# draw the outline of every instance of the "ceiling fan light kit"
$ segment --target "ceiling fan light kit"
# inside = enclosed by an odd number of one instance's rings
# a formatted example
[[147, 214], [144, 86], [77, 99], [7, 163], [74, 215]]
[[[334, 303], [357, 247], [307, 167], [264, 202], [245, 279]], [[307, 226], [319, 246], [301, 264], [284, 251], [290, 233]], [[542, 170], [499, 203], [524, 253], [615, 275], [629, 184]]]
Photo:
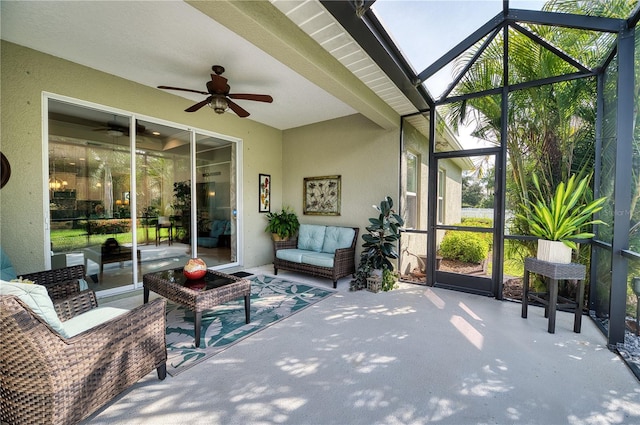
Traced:
[[157, 86], [161, 89], [174, 90], [190, 92], [207, 95], [206, 99], [193, 105], [185, 110], [185, 112], [194, 112], [207, 105], [211, 107], [217, 114], [222, 114], [229, 108], [240, 117], [244, 118], [250, 115], [247, 111], [231, 100], [232, 99], [250, 100], [268, 103], [272, 103], [273, 99], [270, 95], [248, 94], [240, 94], [230, 93], [230, 87], [227, 83], [227, 79], [221, 75], [225, 71], [224, 67], [215, 64], [212, 68], [214, 74], [210, 74], [212, 79], [206, 83], [207, 92], [203, 91], [190, 89], [167, 86]]
[[227, 101], [225, 97], [223, 96], [212, 96], [212, 99], [209, 105], [217, 114], [221, 114], [225, 112], [228, 108], [229, 106]]

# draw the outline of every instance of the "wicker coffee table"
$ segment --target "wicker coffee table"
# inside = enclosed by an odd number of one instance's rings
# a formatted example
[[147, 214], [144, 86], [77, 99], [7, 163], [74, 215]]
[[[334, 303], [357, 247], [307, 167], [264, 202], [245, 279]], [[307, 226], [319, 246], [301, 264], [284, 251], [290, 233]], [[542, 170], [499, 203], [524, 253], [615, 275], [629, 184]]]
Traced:
[[199, 347], [200, 343], [201, 323], [202, 311], [232, 300], [244, 297], [245, 317], [246, 323], [250, 323], [250, 298], [251, 284], [249, 280], [215, 271], [208, 270], [206, 275], [203, 279], [195, 280], [187, 280], [182, 272], [182, 268], [146, 274], [143, 279], [144, 293], [143, 297], [144, 303], [148, 303], [150, 290], [172, 301], [185, 307], [194, 312], [195, 347]]

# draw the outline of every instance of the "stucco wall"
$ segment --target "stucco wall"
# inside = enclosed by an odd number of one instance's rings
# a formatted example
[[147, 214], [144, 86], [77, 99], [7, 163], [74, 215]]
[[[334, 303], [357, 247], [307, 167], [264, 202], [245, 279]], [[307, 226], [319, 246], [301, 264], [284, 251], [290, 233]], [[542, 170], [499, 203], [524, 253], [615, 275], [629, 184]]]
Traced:
[[0, 244], [11, 258], [18, 274], [44, 269], [47, 250], [44, 246], [45, 222], [49, 210], [45, 204], [44, 174], [47, 169], [42, 150], [42, 92], [48, 92], [83, 100], [235, 137], [243, 140], [243, 211], [238, 212], [244, 217], [244, 264], [250, 266], [271, 262], [272, 250], [269, 238], [263, 231], [265, 218], [257, 212], [258, 173], [269, 170], [273, 179], [273, 204], [281, 204], [283, 191], [282, 156], [282, 131], [231, 114], [217, 115], [206, 109], [191, 115], [182, 111], [192, 103], [186, 99], [107, 74], [17, 45], [2, 40], [1, 49], [0, 80], [2, 89], [0, 122], [1, 128], [0, 149], [10, 161], [12, 172], [10, 181], [0, 192]]
[[[397, 208], [399, 189], [399, 131], [382, 129], [361, 115], [355, 115], [284, 131], [283, 146], [283, 203], [294, 209], [298, 215], [301, 223], [360, 227], [360, 236], [369, 223], [368, 218], [378, 215], [372, 204], [378, 204], [386, 195], [391, 196]], [[305, 177], [327, 176], [329, 175], [341, 175], [341, 216], [329, 216], [303, 215], [303, 181]], [[361, 237], [359, 237], [357, 256], [360, 252]]]

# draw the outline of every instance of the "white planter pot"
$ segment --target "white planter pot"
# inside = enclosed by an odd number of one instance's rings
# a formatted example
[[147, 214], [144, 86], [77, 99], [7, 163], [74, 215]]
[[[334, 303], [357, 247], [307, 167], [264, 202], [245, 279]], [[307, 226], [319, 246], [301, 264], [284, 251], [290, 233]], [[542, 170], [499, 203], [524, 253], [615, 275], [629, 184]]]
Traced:
[[544, 261], [555, 263], [567, 264], [571, 263], [572, 255], [572, 249], [568, 247], [562, 242], [539, 239], [538, 242], [537, 255], [537, 259]]

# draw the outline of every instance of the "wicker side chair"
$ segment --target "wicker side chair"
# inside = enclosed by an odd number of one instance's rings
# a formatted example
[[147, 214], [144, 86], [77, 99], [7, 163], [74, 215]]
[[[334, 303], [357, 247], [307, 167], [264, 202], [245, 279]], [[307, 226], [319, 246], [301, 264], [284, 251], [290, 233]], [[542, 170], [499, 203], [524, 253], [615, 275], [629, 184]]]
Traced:
[[[165, 300], [159, 298], [69, 338], [65, 338], [56, 332], [15, 295], [2, 295], [0, 299], [0, 334], [3, 340], [0, 346], [0, 420], [12, 424], [75, 424], [88, 417], [122, 392], [155, 369], [161, 381], [166, 377], [166, 358]], [[59, 318], [63, 321], [97, 307], [94, 291], [86, 290], [53, 304]]]
[[45, 286], [52, 300], [56, 300], [63, 299], [69, 296], [80, 292], [80, 286], [77, 281], [85, 278], [85, 270], [84, 265], [75, 265], [53, 270], [49, 270], [19, 275], [22, 279], [30, 280], [38, 284]]

